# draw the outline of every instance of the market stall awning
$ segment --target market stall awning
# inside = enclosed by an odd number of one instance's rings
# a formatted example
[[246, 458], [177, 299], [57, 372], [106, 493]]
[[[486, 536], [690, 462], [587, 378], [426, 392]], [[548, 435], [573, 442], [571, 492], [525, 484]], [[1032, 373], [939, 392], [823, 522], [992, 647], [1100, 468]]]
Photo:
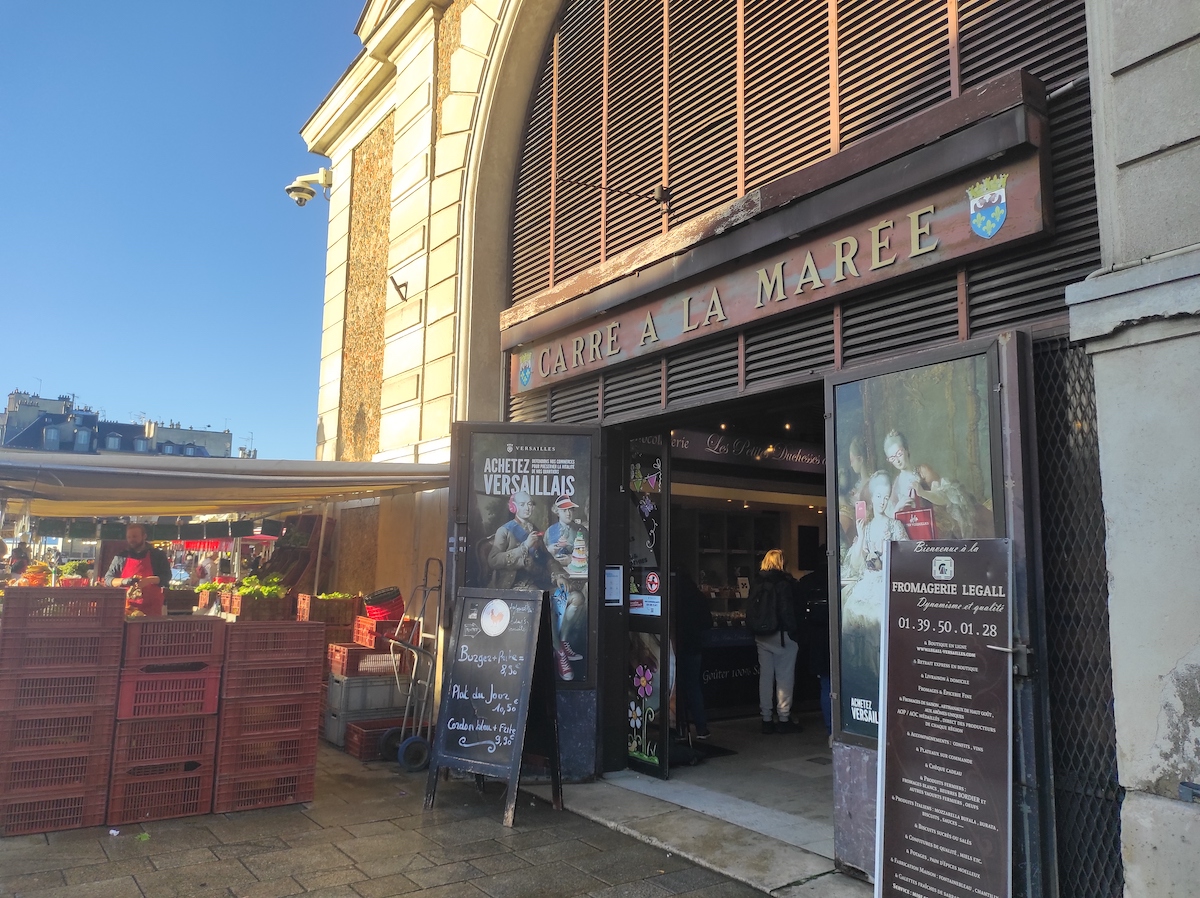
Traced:
[[28, 501], [30, 514], [45, 517], [77, 517], [131, 515], [194, 515], [239, 512], [253, 514], [319, 502], [336, 501], [445, 487], [448, 482], [448, 464], [366, 463], [219, 458], [181, 458], [108, 454], [76, 456], [68, 453], [0, 450], [0, 498], [9, 501], [9, 513], [16, 511], [11, 503]]

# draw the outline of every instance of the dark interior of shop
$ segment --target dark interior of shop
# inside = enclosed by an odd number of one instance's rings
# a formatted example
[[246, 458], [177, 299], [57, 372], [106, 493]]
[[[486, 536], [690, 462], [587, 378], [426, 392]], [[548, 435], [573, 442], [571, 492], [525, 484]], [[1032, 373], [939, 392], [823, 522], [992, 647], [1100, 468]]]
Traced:
[[[797, 659], [791, 719], [787, 734], [765, 735], [760, 726], [758, 658], [754, 637], [745, 624], [748, 591], [767, 549], [782, 548], [787, 570], [795, 576], [826, 569], [826, 476], [820, 465], [825, 449], [825, 396], [820, 382], [671, 416], [663, 422], [673, 435], [670, 474], [670, 564], [676, 575], [672, 598], [677, 622], [690, 590], [679, 589], [678, 578], [686, 574], [706, 601], [713, 625], [703, 637], [702, 674], [708, 738], [696, 739], [700, 731], [684, 700], [676, 699], [676, 737], [696, 752], [678, 752], [684, 763], [672, 766], [670, 776], [714, 793], [718, 804], [754, 805], [756, 817], [777, 819], [782, 830], [804, 830], [818, 854], [831, 850], [832, 795], [827, 734], [819, 699], [821, 690], [804, 651]], [[817, 464], [787, 464], [783, 449], [806, 447], [818, 455]], [[779, 790], [780, 776], [788, 778], [798, 788]], [[827, 620], [828, 603], [814, 610], [818, 619]]]

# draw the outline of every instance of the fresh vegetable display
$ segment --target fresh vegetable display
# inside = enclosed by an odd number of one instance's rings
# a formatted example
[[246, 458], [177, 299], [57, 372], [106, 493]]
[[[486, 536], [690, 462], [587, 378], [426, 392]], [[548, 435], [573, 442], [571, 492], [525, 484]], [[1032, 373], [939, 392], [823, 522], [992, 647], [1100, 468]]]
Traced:
[[266, 598], [276, 599], [286, 596], [287, 589], [281, 582], [282, 578], [278, 575], [270, 575], [264, 581], [255, 576], [251, 575], [243, 579], [237, 591], [240, 596], [254, 600]]

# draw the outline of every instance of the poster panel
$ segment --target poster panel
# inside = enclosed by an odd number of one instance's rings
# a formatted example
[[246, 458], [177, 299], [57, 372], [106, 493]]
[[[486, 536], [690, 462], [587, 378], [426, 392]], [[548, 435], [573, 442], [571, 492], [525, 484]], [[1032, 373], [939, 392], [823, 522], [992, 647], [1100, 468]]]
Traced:
[[552, 433], [473, 431], [470, 438], [469, 473], [466, 504], [467, 518], [465, 584], [466, 588], [531, 589], [548, 592], [551, 597], [551, 631], [556, 677], [565, 682], [585, 680], [589, 669], [590, 572], [588, 563], [595, 550], [589, 523], [595, 507], [592, 482], [594, 439], [588, 435]]
[[878, 738], [881, 626], [885, 594], [883, 555], [888, 541], [982, 538], [1002, 536], [1002, 492], [997, 473], [998, 453], [994, 443], [998, 430], [991, 386], [995, 381], [993, 349], [832, 385], [836, 498], [838, 702], [841, 733], [872, 740]]
[[887, 559], [887, 605], [884, 625], [882, 709], [876, 855], [876, 896], [909, 895], [927, 898], [1009, 898], [1011, 891], [1012, 847], [1012, 565], [1009, 539], [892, 542]]

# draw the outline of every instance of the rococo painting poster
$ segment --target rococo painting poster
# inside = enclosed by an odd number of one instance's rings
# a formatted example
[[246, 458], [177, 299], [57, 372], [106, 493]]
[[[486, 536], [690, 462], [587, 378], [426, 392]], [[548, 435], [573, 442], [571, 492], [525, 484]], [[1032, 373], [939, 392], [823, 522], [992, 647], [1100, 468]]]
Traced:
[[471, 437], [466, 587], [545, 590], [550, 596], [555, 671], [559, 680], [568, 682], [586, 679], [588, 667], [589, 600], [592, 498], [592, 438], [588, 436], [523, 432], [504, 433], [474, 432]]
[[888, 541], [985, 538], [999, 536], [994, 493], [989, 366], [987, 355], [979, 354], [841, 384], [834, 386], [835, 414], [839, 623], [840, 713], [843, 732], [876, 739], [878, 733], [881, 627], [885, 593], [884, 557]]

